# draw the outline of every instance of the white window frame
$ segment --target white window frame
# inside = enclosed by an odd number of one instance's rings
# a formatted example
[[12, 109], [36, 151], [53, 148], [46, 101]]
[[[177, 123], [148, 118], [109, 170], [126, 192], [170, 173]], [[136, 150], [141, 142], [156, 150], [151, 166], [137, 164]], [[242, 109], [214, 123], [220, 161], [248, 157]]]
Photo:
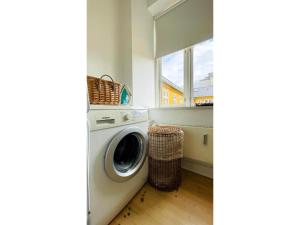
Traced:
[[163, 108], [168, 108], [187, 107], [191, 107], [192, 105], [191, 97], [192, 97], [193, 76], [192, 72], [193, 68], [193, 64], [192, 66], [193, 61], [192, 59], [193, 47], [190, 47], [182, 50], [184, 50], [184, 87], [183, 100], [183, 104], [170, 105], [166, 105], [162, 104], [160, 100], [163, 99], [162, 92], [162, 86], [161, 77], [162, 73], [161, 66], [161, 59], [163, 56], [156, 59], [156, 80], [156, 86], [155, 84], [156, 90], [156, 107]]
[[[161, 77], [162, 73], [161, 66], [161, 58], [165, 56], [163, 56], [156, 59], [155, 64], [156, 69], [155, 72], [155, 82], [156, 92], [155, 90], [156, 100], [156, 107], [161, 108], [170, 108], [191, 107], [196, 107], [192, 100], [193, 98], [193, 52], [194, 46], [198, 44], [198, 43], [194, 45], [181, 50], [185, 51], [184, 52], [184, 89], [183, 104], [173, 105], [162, 105], [160, 101], [162, 93], [161, 94], [162, 86]], [[171, 54], [173, 53], [168, 53]]]
[[[161, 76], [162, 72], [161, 65], [161, 59], [163, 56], [156, 59], [155, 66], [156, 68], [155, 73], [156, 71], [155, 78], [155, 85], [156, 89], [155, 93], [156, 97], [156, 107], [163, 108], [170, 108], [185, 107], [185, 99], [187, 87], [186, 86], [186, 76], [187, 70], [185, 61], [187, 58], [186, 49], [183, 49], [184, 51], [184, 92], [183, 94], [184, 102], [183, 104], [171, 105], [166, 105], [162, 104], [160, 100], [163, 99], [162, 92], [162, 87]], [[179, 51], [181, 51], [180, 49]], [[172, 54], [171, 52], [170, 54]]]

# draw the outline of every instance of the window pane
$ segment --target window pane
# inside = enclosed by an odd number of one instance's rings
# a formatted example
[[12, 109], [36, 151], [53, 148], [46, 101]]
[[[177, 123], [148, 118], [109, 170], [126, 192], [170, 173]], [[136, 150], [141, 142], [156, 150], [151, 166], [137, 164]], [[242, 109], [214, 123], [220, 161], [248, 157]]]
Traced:
[[213, 38], [208, 40], [200, 43], [194, 46], [193, 51], [193, 103], [197, 105], [209, 105], [213, 104]]
[[161, 105], [168, 106], [176, 105], [180, 105], [184, 103], [183, 101], [184, 97], [183, 98], [184, 92], [184, 51], [181, 51], [165, 56], [161, 58], [161, 92], [160, 90], [161, 96]]

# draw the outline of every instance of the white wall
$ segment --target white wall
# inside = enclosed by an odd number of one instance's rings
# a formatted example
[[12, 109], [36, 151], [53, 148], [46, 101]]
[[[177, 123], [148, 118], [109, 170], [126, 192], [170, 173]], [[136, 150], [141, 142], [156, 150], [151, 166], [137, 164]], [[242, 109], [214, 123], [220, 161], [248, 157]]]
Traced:
[[88, 41], [87, 52], [87, 73], [90, 75], [102, 74], [106, 73], [116, 78], [119, 82], [127, 84], [132, 91], [133, 95], [133, 104], [138, 106], [151, 107], [155, 106], [154, 73], [153, 19], [147, 8], [147, 0], [88, 0], [88, 27], [87, 36]]
[[150, 109], [149, 111], [149, 115], [150, 119], [155, 121], [157, 123], [180, 125], [192, 126], [207, 127], [212, 128], [213, 126], [213, 111], [212, 107], [208, 107], [199, 109], [195, 108], [191, 108], [173, 109], [172, 108], [168, 109]]
[[132, 79], [133, 85], [133, 104], [146, 107], [154, 107], [155, 103], [155, 95], [154, 56], [154, 49], [153, 26], [153, 19], [150, 13], [147, 8], [147, 0], [131, 0], [131, 4], [132, 38], [132, 71], [133, 75]]
[[120, 32], [119, 13], [119, 0], [88, 0], [87, 3], [87, 73], [90, 75], [102, 74], [106, 73], [113, 76], [118, 80], [122, 80], [122, 79], [119, 73], [120, 69], [119, 64], [119, 36]]
[[147, 0], [147, 5], [148, 7], [152, 5], [153, 4], [159, 0]]
[[122, 82], [127, 84], [131, 91], [132, 89], [132, 37], [131, 4], [131, 0], [119, 0], [120, 4], [120, 22], [119, 33], [120, 31], [119, 38], [119, 50], [120, 64], [119, 62], [120, 70], [120, 76], [122, 76]]

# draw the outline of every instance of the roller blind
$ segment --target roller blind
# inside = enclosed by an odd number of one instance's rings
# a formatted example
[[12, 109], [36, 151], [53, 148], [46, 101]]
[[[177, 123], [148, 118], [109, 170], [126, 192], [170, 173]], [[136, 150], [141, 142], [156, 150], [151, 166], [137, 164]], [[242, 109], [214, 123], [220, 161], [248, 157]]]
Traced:
[[213, 0], [188, 0], [173, 9], [160, 17], [156, 21], [156, 57], [160, 57], [195, 44], [213, 37]]

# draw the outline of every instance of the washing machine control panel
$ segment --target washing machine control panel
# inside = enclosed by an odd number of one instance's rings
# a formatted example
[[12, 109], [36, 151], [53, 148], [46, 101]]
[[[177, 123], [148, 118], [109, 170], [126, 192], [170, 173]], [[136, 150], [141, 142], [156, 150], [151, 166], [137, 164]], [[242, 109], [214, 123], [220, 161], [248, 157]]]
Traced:
[[122, 117], [122, 118], [124, 122], [128, 122], [132, 120], [132, 114], [130, 113], [121, 113], [123, 114]]
[[88, 118], [89, 128], [92, 132], [92, 130], [96, 130], [119, 126], [136, 123], [139, 122], [147, 121], [148, 119], [148, 110], [146, 109], [128, 109], [124, 110], [120, 109], [121, 110], [90, 110], [88, 113]]

